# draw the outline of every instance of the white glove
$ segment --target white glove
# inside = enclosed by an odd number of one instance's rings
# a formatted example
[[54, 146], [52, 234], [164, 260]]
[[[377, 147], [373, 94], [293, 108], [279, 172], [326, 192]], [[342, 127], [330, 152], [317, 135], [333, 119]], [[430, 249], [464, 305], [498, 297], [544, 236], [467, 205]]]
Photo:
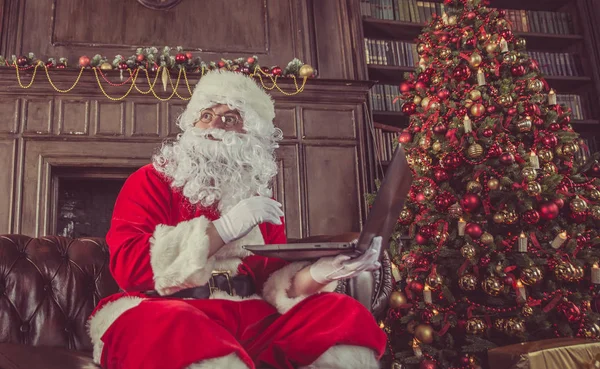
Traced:
[[353, 259], [348, 255], [341, 254], [334, 257], [327, 257], [321, 258], [316, 262], [310, 266], [309, 270], [312, 277], [315, 281], [321, 284], [326, 284], [333, 281], [352, 278], [364, 271], [372, 271], [377, 269], [382, 265], [378, 262], [382, 241], [382, 237], [374, 237], [370, 246], [362, 255]]
[[280, 219], [284, 214], [281, 208], [282, 204], [268, 197], [256, 196], [241, 201], [228, 212], [213, 222], [215, 228], [225, 243], [231, 242], [241, 238], [248, 234], [256, 225], [266, 222], [278, 225], [282, 224]]

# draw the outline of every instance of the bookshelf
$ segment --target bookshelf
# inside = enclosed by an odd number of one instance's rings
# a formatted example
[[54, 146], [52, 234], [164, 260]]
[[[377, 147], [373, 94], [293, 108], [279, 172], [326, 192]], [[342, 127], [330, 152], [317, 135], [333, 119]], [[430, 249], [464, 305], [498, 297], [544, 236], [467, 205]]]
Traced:
[[[560, 102], [570, 105], [574, 112], [572, 125], [582, 136], [592, 151], [600, 150], [600, 102], [598, 89], [600, 78], [594, 58], [594, 50], [590, 51], [590, 44], [597, 48], [596, 39], [584, 28], [595, 15], [585, 12], [587, 0], [491, 0], [491, 6], [507, 10], [507, 19], [511, 21], [513, 33], [527, 41], [527, 51], [538, 63], [548, 84], [558, 93]], [[378, 81], [372, 90], [371, 111], [376, 130], [392, 133], [408, 125], [408, 118], [400, 112], [400, 102], [392, 100], [399, 95], [398, 86], [402, 81], [404, 73], [415, 71], [417, 62], [417, 52], [408, 45], [413, 44], [432, 14], [441, 14], [443, 9], [442, 0], [419, 1], [414, 0], [359, 0], [362, 19], [362, 33], [365, 41], [361, 51], [365, 72], [370, 80]], [[385, 170], [385, 159], [380, 161]], [[382, 150], [376, 146], [373, 150]], [[396, 95], [390, 98], [387, 94]]]

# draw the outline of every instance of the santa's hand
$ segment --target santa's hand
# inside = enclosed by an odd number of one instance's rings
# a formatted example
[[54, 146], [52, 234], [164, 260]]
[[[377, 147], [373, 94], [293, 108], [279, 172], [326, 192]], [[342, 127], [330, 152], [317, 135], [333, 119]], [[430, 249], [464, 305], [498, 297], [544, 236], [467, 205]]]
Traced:
[[225, 243], [229, 243], [246, 235], [257, 225], [266, 222], [278, 225], [281, 224], [281, 218], [284, 214], [280, 203], [268, 197], [256, 196], [241, 201], [228, 212], [213, 222], [215, 228]]
[[334, 257], [325, 257], [320, 259], [310, 266], [310, 274], [315, 281], [321, 284], [326, 284], [333, 281], [352, 278], [364, 271], [372, 271], [382, 267], [378, 260], [382, 241], [382, 237], [376, 237], [372, 240], [370, 248], [358, 257], [352, 258], [351, 256], [342, 254]]

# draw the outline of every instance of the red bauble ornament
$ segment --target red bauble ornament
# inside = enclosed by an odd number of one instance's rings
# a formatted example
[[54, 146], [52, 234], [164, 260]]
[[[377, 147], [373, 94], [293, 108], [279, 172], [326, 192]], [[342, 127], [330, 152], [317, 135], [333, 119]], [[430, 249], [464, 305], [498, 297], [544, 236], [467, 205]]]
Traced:
[[465, 233], [469, 236], [474, 239], [479, 239], [483, 233], [483, 231], [480, 225], [475, 223], [468, 223], [465, 228]]
[[512, 107], [508, 109], [507, 113], [512, 116], [517, 114], [518, 110], [514, 107]]
[[457, 109], [457, 116], [465, 118], [464, 117], [467, 113], [467, 108], [463, 106], [461, 106], [461, 107]]
[[443, 123], [438, 123], [433, 128], [433, 132], [436, 134], [444, 135], [447, 131], [447, 126]]
[[426, 199], [423, 193], [420, 193], [416, 195], [415, 198], [418, 201], [416, 202], [422, 203], [426, 201]]
[[19, 56], [16, 61], [18, 66], [23, 67], [27, 65], [28, 63], [28, 58], [24, 56]]
[[141, 54], [139, 54], [136, 56], [136, 60], [138, 63], [142, 63], [145, 59], [145, 55]]
[[491, 261], [491, 259], [488, 255], [481, 257], [480, 260], [479, 264], [484, 268], [488, 266]]
[[495, 113], [496, 109], [497, 108], [493, 105], [491, 105], [486, 108], [488, 109], [486, 109], [489, 114], [491, 114]]
[[417, 91], [422, 93], [426, 91], [427, 89], [427, 85], [424, 83], [420, 81], [415, 84], [415, 88]]
[[[224, 65], [226, 65], [224, 61], [220, 60], [222, 61], [220, 61], [217, 63], [217, 67], [222, 68], [226, 66]], [[261, 69], [264, 70], [264, 67]]]
[[467, 212], [473, 212], [477, 210], [481, 205], [481, 201], [479, 197], [475, 194], [471, 193], [466, 193], [468, 194], [465, 194], [461, 201], [461, 207]]
[[450, 39], [452, 40], [450, 40], [452, 44], [454, 44], [458, 43], [459, 39], [459, 37], [457, 36], [455, 36]]
[[421, 73], [417, 78], [417, 81], [420, 82], [421, 82], [427, 85], [428, 84], [431, 82], [431, 76], [425, 73]]
[[175, 62], [179, 64], [185, 63], [187, 60], [187, 59], [186, 55], [182, 53], [178, 53], [175, 58]]
[[475, 104], [471, 107], [471, 113], [474, 117], [478, 117], [482, 116], [485, 112], [486, 110], [483, 104], [479, 103]]
[[412, 141], [412, 134], [406, 131], [405, 131], [401, 133], [398, 139], [399, 142], [404, 144], [408, 143]]
[[437, 95], [440, 100], [444, 100], [448, 98], [450, 96], [450, 92], [448, 90], [442, 89], [444, 90], [440, 90]]
[[244, 66], [240, 68], [239, 71], [244, 74], [250, 74], [250, 68]]
[[446, 181], [450, 178], [449, 174], [445, 170], [440, 168], [436, 168], [434, 171], [434, 177], [436, 181], [436, 182], [440, 183]]
[[562, 209], [564, 206], [564, 200], [561, 198], [556, 198], [554, 201], [554, 203], [559, 207], [557, 208]]
[[445, 169], [451, 169], [449, 170], [455, 169], [459, 167], [462, 161], [458, 155], [454, 153], [451, 152], [446, 155], [442, 160], [442, 164]]
[[420, 364], [420, 365], [419, 369], [437, 369], [437, 365], [434, 361], [428, 360], [423, 360]]
[[533, 116], [540, 115], [541, 113], [540, 109], [539, 109], [538, 105], [529, 103], [526, 103], [524, 107], [524, 111], [526, 115]]
[[569, 124], [571, 121], [571, 116], [566, 116], [564, 117], [563, 118], [562, 123], [565, 124]]
[[90, 58], [86, 56], [81, 56], [79, 59], [79, 66], [85, 68], [89, 66], [90, 64]]
[[552, 123], [548, 126], [549, 130], [556, 132], [555, 131], [561, 130], [560, 129], [560, 125], [557, 123]]
[[419, 233], [428, 239], [434, 236], [435, 230], [433, 226], [429, 225], [424, 225], [426, 226], [421, 227], [419, 231]]
[[514, 155], [511, 153], [506, 152], [501, 155], [499, 159], [500, 163], [504, 164], [505, 165], [512, 165], [515, 161]]
[[538, 211], [534, 209], [532, 209], [527, 211], [523, 214], [523, 218], [526, 223], [530, 224], [534, 224], [538, 223], [540, 219], [540, 215]]
[[502, 9], [501, 9], [499, 10], [498, 11], [498, 17], [503, 18], [506, 16], [506, 10]]
[[444, 0], [444, 4], [447, 5], [451, 5], [453, 4], [453, 0]]
[[597, 177], [596, 178], [600, 177], [600, 164], [598, 163], [594, 163], [590, 169], [587, 174], [593, 177]]
[[431, 77], [435, 74], [435, 69], [431, 68], [428, 68], [423, 72], [427, 75]]
[[467, 80], [471, 76], [471, 72], [468, 66], [464, 64], [461, 64], [455, 68], [453, 72], [453, 76], [456, 80], [461, 81]]
[[500, 34], [506, 41], [510, 42], [513, 38], [514, 37], [512, 31], [508, 29], [505, 29], [501, 31]]
[[420, 245], [423, 245], [427, 243], [427, 238], [426, 238], [422, 235], [419, 232], [416, 236], [415, 234], [415, 242]]
[[247, 59], [247, 63], [251, 65], [255, 63], [255, 61], [256, 61], [254, 57], [248, 57]]
[[400, 87], [400, 92], [404, 94], [405, 93], [409, 93], [414, 86], [415, 85], [405, 82], [404, 82], [400, 84], [399, 89]]
[[470, 48], [475, 48], [477, 44], [477, 39], [473, 37], [473, 38], [468, 39], [465, 43], [465, 47], [466, 46]]
[[412, 127], [412, 129], [413, 133], [417, 133], [421, 131], [421, 127], [419, 126], [416, 126]]
[[496, 144], [493, 144], [488, 151], [488, 155], [491, 157], [499, 157], [501, 154], [502, 156], [502, 150], [500, 146]]
[[402, 112], [407, 115], [411, 115], [415, 113], [417, 107], [415, 103], [411, 102], [407, 102], [403, 104], [402, 108]]
[[558, 216], [559, 212], [559, 209], [557, 205], [553, 202], [545, 202], [541, 203], [539, 208], [540, 218], [544, 220], [550, 220], [554, 219]]
[[61, 63], [62, 64], [59, 64], [55, 67], [58, 69], [66, 69], [66, 65]]
[[526, 74], [526, 70], [524, 66], [522, 65], [516, 65], [512, 67], [511, 68], [511, 74], [516, 77], [520, 77]]
[[128, 66], [126, 62], [120, 62], [118, 65], [118, 69], [123, 70], [127, 70], [128, 68]]
[[476, 17], [477, 16], [475, 12], [472, 11], [467, 13], [467, 19], [470, 20], [474, 20]]
[[45, 64], [46, 67], [49, 68], [53, 67], [54, 66], [52, 62], [53, 61], [47, 61]]
[[569, 302], [564, 302], [558, 305], [557, 307], [557, 311], [561, 312], [567, 318], [568, 322], [573, 323], [580, 320], [581, 318], [581, 312], [578, 306], [576, 305], [572, 302], [568, 301]]
[[271, 74], [274, 76], [281, 76], [282, 74], [282, 69], [278, 66], [274, 66], [271, 70]]
[[546, 134], [542, 139], [542, 143], [546, 146], [550, 148], [557, 146], [558, 142], [558, 141], [557, 137], [553, 134]]
[[448, 42], [449, 37], [447, 33], [442, 33], [444, 34], [440, 35], [439, 40], [440, 38], [440, 43], [444, 44]]
[[424, 288], [424, 285], [420, 282], [414, 281], [410, 283], [410, 288], [414, 291], [418, 293], [422, 292]]
[[185, 55], [187, 59], [191, 59], [193, 58], [193, 54], [190, 52], [186, 52]]
[[574, 222], [578, 223], [582, 223], [586, 221], [588, 213], [585, 211], [583, 212], [572, 212], [570, 213], [570, 217]]
[[506, 277], [504, 277], [504, 284], [510, 286], [514, 286], [516, 282], [515, 278], [511, 275], [506, 275]]
[[492, 137], [493, 133], [493, 130], [489, 128], [482, 130], [482, 136], [486, 138], [488, 138]]

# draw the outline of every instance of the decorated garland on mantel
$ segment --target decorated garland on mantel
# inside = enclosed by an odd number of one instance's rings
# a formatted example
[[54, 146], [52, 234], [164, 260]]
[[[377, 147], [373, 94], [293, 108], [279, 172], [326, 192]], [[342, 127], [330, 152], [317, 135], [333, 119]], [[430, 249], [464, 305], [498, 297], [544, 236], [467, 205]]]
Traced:
[[[38, 69], [43, 68], [49, 83], [58, 93], [69, 93], [77, 86], [84, 71], [91, 70], [95, 75], [99, 88], [106, 97], [113, 101], [119, 101], [125, 99], [134, 89], [141, 94], [146, 95], [151, 93], [155, 98], [161, 101], [167, 101], [176, 96], [180, 99], [185, 101], [189, 100], [190, 96], [181, 96], [178, 91], [182, 78], [191, 97], [193, 89], [189, 84], [188, 76], [201, 76], [212, 70], [227, 70], [240, 72], [259, 79], [263, 88], [270, 91], [276, 89], [284, 95], [295, 95], [303, 91], [308, 78], [315, 76], [316, 72], [312, 66], [303, 63], [297, 58], [289, 62], [285, 68], [277, 66], [269, 67], [259, 66], [258, 57], [238, 58], [233, 60], [223, 59], [216, 62], [206, 62], [189, 52], [185, 52], [181, 47], [177, 47], [173, 55], [173, 49], [167, 46], [160, 51], [156, 47], [138, 48], [135, 55], [126, 58], [121, 55], [116, 55], [112, 61], [101, 55], [96, 55], [92, 58], [80, 56], [77, 67], [70, 67], [66, 58], [50, 58], [45, 62], [36, 58], [34, 54], [30, 53], [26, 56], [13, 56], [9, 59], [0, 55], [0, 68], [15, 68], [17, 80], [20, 87], [26, 89], [33, 86]], [[60, 89], [55, 85], [50, 76], [50, 69], [79, 69], [79, 73], [72, 86], [66, 89]], [[111, 96], [105, 89], [101, 80], [114, 87], [129, 85], [128, 90], [121, 96]], [[164, 92], [170, 86], [172, 91], [169, 97], [160, 97], [154, 89], [160, 75]], [[295, 91], [284, 91], [277, 82], [280, 78], [291, 79], [295, 87]], [[120, 83], [111, 82], [106, 73], [111, 70], [119, 70]], [[21, 79], [21, 71], [33, 70], [30, 82], [25, 85]], [[146, 80], [147, 86], [139, 87], [138, 76]], [[177, 78], [175, 82], [170, 76], [177, 72]], [[154, 77], [150, 78], [150, 73], [155, 73]], [[302, 79], [302, 83], [298, 84], [298, 79]], [[269, 80], [266, 84], [263, 78]]]

